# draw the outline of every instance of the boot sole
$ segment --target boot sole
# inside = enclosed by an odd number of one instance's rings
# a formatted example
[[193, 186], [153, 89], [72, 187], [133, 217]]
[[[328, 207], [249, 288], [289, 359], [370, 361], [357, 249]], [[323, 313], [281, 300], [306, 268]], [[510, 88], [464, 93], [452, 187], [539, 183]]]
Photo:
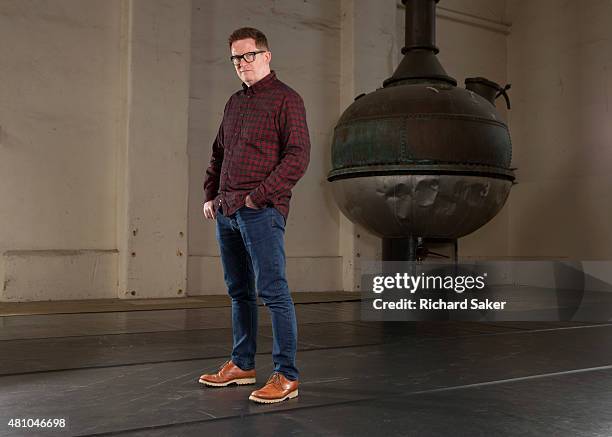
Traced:
[[223, 383], [217, 383], [211, 382], [201, 379], [199, 379], [199, 383], [203, 384], [207, 386], [216, 387], [224, 387], [232, 384], [241, 385], [248, 385], [255, 384], [256, 382], [256, 378], [242, 378], [238, 379], [234, 379]]
[[263, 403], [268, 404], [281, 402], [288, 399], [292, 399], [297, 397], [298, 395], [298, 389], [297, 389], [284, 396], [286, 397], [275, 399], [267, 399], [261, 398], [251, 395], [248, 399], [258, 403]]

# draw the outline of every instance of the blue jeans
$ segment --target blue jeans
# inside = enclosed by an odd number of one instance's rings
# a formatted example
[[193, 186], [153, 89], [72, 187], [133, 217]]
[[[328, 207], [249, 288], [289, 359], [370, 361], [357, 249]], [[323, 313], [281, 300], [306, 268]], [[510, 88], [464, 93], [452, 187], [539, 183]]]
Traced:
[[273, 344], [272, 354], [275, 370], [291, 380], [298, 380], [298, 371], [294, 364], [297, 346], [297, 326], [294, 306], [289, 290], [285, 274], [285, 261], [284, 240], [285, 218], [274, 208], [250, 209], [245, 206], [230, 216], [224, 216], [220, 208], [217, 214], [216, 236], [219, 243], [225, 280], [232, 303], [233, 347], [231, 358], [234, 363], [243, 370], [253, 369], [255, 365], [257, 330], [257, 294], [271, 313]]

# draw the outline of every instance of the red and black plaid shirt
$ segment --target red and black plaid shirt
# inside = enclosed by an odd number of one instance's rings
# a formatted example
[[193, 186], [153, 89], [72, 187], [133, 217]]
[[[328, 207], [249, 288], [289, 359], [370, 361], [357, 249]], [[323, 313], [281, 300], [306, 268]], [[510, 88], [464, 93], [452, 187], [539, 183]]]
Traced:
[[244, 205], [248, 194], [257, 207], [274, 206], [286, 218], [288, 214], [292, 188], [303, 175], [309, 163], [310, 143], [303, 101], [299, 94], [282, 82], [272, 72], [250, 87], [243, 84], [243, 89], [232, 95], [225, 106], [223, 119], [213, 146], [212, 156], [204, 182], [205, 201], [215, 199], [215, 208], [222, 206], [224, 215], [231, 215]]

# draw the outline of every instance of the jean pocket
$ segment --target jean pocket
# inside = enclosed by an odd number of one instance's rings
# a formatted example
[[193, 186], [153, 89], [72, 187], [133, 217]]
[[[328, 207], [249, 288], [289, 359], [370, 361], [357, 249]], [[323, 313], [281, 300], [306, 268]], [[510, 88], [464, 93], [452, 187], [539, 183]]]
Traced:
[[271, 223], [273, 228], [277, 228], [283, 231], [284, 233], [286, 224], [284, 216], [276, 209], [276, 208], [272, 207], [267, 209], [271, 210], [270, 211], [271, 219]]

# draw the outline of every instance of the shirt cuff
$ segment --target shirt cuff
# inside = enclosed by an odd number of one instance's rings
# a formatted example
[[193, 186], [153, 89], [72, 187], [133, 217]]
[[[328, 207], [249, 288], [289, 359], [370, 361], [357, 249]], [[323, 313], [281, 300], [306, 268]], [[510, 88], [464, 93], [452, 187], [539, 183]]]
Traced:
[[216, 199], [219, 195], [216, 191], [209, 190], [205, 190], [204, 193], [204, 203], [208, 201]]
[[209, 198], [205, 196], [204, 200], [203, 200], [202, 204], [204, 204], [207, 202], [212, 200], [213, 202], [214, 207], [216, 208], [219, 206], [220, 202], [220, 195], [218, 194], [214, 196], [210, 198]]
[[258, 190], [255, 190], [248, 194], [251, 200], [257, 208], [261, 208], [265, 206], [267, 202], [266, 203], [266, 199], [262, 196]]

